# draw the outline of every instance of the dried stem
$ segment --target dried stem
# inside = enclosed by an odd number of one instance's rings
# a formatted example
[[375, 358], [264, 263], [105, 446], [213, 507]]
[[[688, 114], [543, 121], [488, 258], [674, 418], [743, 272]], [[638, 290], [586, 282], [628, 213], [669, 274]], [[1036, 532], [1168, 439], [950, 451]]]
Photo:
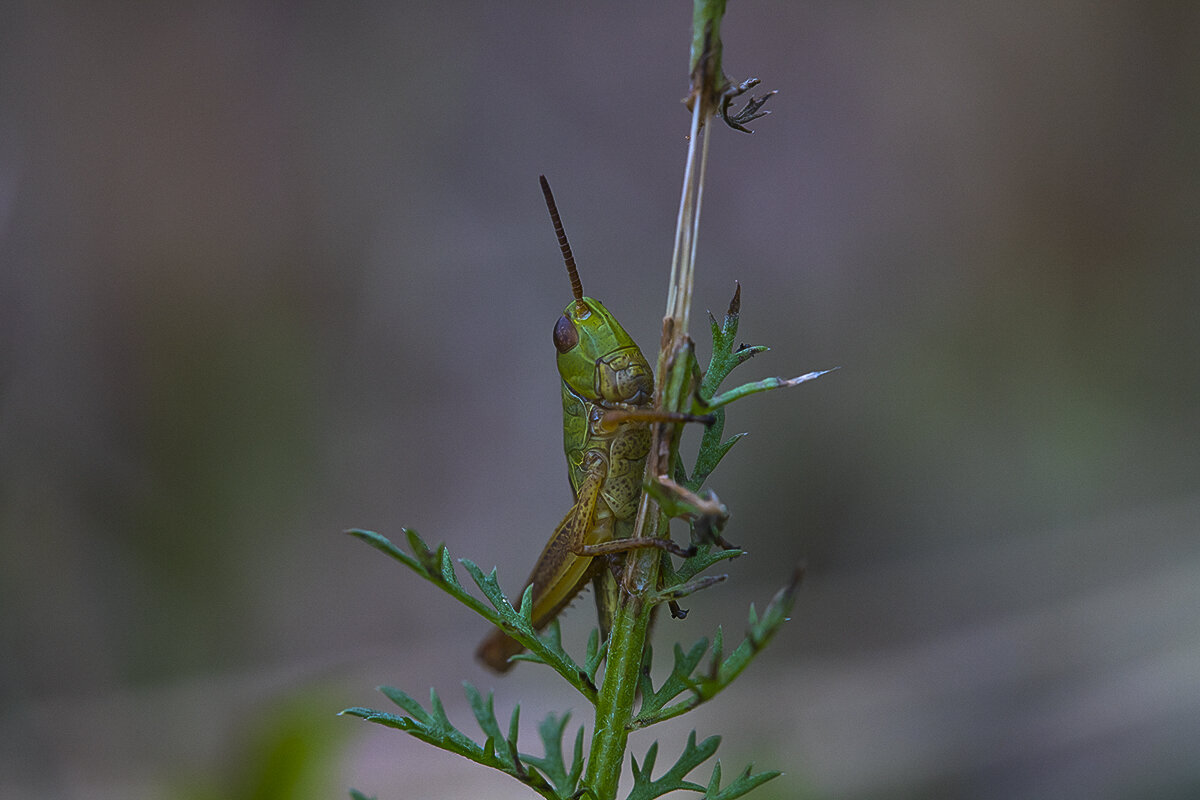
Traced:
[[[708, 148], [707, 121], [701, 118], [708, 106], [703, 103], [694, 103], [688, 149], [671, 266], [671, 277], [665, 317], [672, 321], [671, 338], [677, 341], [687, 336], [694, 278], [695, 244], [698, 230]], [[660, 387], [665, 380], [664, 360], [660, 352], [657, 379]]]
[[[640, 670], [649, 630], [653, 605], [646, 597], [657, 589], [659, 570], [659, 551], [649, 549], [628, 555], [610, 635], [608, 656], [596, 710], [596, 727], [584, 782], [599, 800], [614, 798], [622, 768]], [[706, 99], [713, 93], [701, 90], [700, 101], [693, 103], [689, 143], [671, 269], [671, 281], [656, 370], [655, 409], [680, 412], [690, 401], [690, 389], [668, 379], [679, 358], [691, 358], [688, 325], [694, 279], [695, 250], [706, 164], [708, 123], [714, 113], [714, 105]], [[678, 424], [654, 424], [652, 447], [647, 462], [646, 481], [669, 474], [673, 448], [677, 445]], [[647, 492], [643, 491], [633, 536], [665, 536], [669, 533], [667, 521]], [[711, 75], [711, 66], [701, 61], [699, 86], [712, 86], [706, 75]]]

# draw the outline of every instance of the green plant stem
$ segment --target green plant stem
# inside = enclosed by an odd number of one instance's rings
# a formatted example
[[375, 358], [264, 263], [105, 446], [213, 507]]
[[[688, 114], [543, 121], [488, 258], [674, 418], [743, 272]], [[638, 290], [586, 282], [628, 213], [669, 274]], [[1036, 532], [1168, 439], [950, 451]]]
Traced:
[[[649, 549], [627, 555], [622, 587], [609, 636], [609, 650], [596, 710], [596, 724], [584, 785], [590, 788], [597, 800], [612, 800], [616, 797], [653, 607], [646, 598], [658, 588], [659, 552]], [[714, 106], [702, 100], [693, 104], [689, 145], [676, 232], [667, 307], [656, 372], [656, 409], [685, 411], [691, 403], [691, 344], [687, 333], [694, 278], [695, 247], [707, 154], [707, 130]], [[655, 425], [645, 476], [647, 482], [669, 474], [679, 440], [679, 425]], [[668, 536], [669, 524], [648, 492], [643, 493], [633, 536]], [[698, 13], [693, 23], [708, 29], [711, 42], [712, 22]], [[692, 72], [711, 75], [711, 65], [700, 64]], [[701, 85], [700, 98], [709, 95]]]
[[722, 54], [721, 24], [726, 8], [726, 0], [693, 0], [693, 37], [690, 54], [689, 68], [692, 81], [690, 102], [695, 102], [698, 94], [704, 96], [709, 104], [716, 104], [716, 94], [724, 89]]
[[642, 659], [642, 651], [648, 634], [651, 608], [640, 598], [623, 592], [610, 634], [610, 648], [596, 710], [595, 731], [584, 784], [591, 788], [597, 798], [610, 800], [616, 796], [625, 753]]

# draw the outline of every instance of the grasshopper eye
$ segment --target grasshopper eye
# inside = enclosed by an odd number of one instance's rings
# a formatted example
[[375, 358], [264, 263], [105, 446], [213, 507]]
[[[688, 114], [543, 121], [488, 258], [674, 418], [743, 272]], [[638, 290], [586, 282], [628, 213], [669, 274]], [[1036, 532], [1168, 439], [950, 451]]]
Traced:
[[554, 344], [558, 352], [564, 354], [568, 352], [578, 344], [579, 340], [579, 335], [573, 323], [566, 315], [560, 317], [554, 328], [553, 335]]

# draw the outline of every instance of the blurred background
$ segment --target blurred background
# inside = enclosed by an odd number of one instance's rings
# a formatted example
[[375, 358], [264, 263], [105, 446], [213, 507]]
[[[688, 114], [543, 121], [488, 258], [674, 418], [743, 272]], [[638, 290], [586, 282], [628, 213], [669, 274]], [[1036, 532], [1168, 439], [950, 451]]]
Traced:
[[[529, 751], [545, 711], [588, 710], [547, 672], [527, 665], [496, 679], [470, 659], [484, 623], [342, 530], [366, 526], [398, 539], [404, 525], [487, 567], [515, 592], [569, 503], [550, 330], [570, 295], [536, 177], [549, 176], [589, 294], [603, 299], [648, 351], [658, 339], [685, 148], [690, 3], [88, 3], [52, 0], [0, 6], [0, 796], [50, 798], [331, 798], [354, 786], [380, 798], [531, 797], [518, 783], [381, 727], [334, 715], [347, 705], [387, 706], [376, 684], [442, 693], [451, 717], [473, 730], [460, 681], [495, 689], [502, 717], [520, 701]], [[720, 735], [727, 775], [749, 762], [787, 772], [754, 798], [1178, 798], [1200, 796], [1200, 224], [1200, 6], [1169, 2], [777, 3], [739, 1], [725, 21], [726, 72], [780, 90], [753, 136], [715, 129], [699, 246], [696, 340], [708, 352], [702, 310], [723, 311], [737, 279], [743, 285], [742, 339], [773, 348], [741, 369], [742, 380], [842, 366], [819, 381], [737, 404], [726, 429], [750, 431], [710, 482], [735, 514], [727, 535], [751, 552], [728, 567], [733, 580], [692, 599], [687, 621], [658, 625], [659, 650], [725, 629], [740, 636], [749, 602], [761, 607], [801, 559], [810, 568], [791, 623], [735, 687], [678, 725], [633, 738], [638, 759], [656, 737], [671, 764], [688, 730]], [[579, 642], [595, 619], [585, 596], [565, 618], [566, 635]]]

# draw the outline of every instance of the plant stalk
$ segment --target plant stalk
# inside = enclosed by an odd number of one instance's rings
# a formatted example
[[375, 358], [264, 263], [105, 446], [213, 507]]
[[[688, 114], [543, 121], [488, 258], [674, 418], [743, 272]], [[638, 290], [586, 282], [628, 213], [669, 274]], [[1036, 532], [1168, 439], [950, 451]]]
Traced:
[[[596, 724], [584, 785], [589, 786], [598, 800], [614, 800], [622, 769], [638, 682], [654, 606], [644, 599], [658, 586], [659, 551], [648, 549], [627, 554], [617, 606], [609, 636], [609, 649], [596, 709]], [[670, 286], [656, 373], [656, 409], [680, 411], [690, 407], [690, 386], [668, 379], [680, 359], [690, 359], [690, 341], [687, 334], [694, 276], [695, 252], [707, 152], [707, 123], [711, 115], [711, 105], [698, 101], [693, 108], [689, 145], [675, 239]], [[669, 474], [679, 437], [679, 425], [654, 424], [651, 447], [647, 463], [646, 482]], [[648, 493], [643, 491], [633, 536], [669, 536], [669, 522]]]

